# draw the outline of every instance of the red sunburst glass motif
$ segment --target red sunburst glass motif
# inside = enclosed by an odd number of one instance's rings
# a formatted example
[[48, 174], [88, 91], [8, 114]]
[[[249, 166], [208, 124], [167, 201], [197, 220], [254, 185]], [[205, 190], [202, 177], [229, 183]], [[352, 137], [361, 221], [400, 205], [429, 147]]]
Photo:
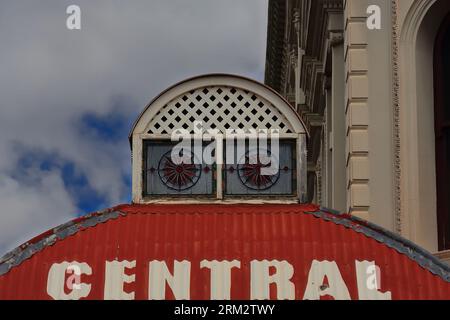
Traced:
[[274, 185], [278, 181], [279, 175], [279, 171], [273, 175], [262, 175], [261, 172], [262, 168], [270, 168], [271, 164], [269, 163], [265, 164], [261, 163], [259, 156], [255, 155], [245, 155], [245, 163], [239, 166], [238, 167], [239, 177], [242, 183], [246, 186], [251, 189], [262, 190], [268, 189]]
[[197, 182], [200, 177], [201, 171], [201, 165], [192, 163], [184, 163], [176, 164], [172, 161], [171, 157], [170, 152], [164, 155], [160, 161], [159, 170], [160, 177], [163, 183], [168, 187], [180, 191], [188, 189], [194, 186]]

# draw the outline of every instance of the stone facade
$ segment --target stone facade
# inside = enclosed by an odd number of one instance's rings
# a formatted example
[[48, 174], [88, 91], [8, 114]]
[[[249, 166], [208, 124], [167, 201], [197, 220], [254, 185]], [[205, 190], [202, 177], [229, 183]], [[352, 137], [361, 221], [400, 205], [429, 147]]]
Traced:
[[[269, 15], [266, 72], [266, 83], [286, 97], [302, 117], [310, 133], [308, 145], [308, 196], [311, 201], [364, 218], [402, 235], [433, 252], [438, 252], [435, 184], [433, 108], [433, 42], [439, 26], [450, 10], [450, 1], [444, 0], [269, 0]], [[367, 28], [368, 7], [375, 4], [380, 11], [381, 29]], [[449, 255], [439, 253], [444, 258]]]

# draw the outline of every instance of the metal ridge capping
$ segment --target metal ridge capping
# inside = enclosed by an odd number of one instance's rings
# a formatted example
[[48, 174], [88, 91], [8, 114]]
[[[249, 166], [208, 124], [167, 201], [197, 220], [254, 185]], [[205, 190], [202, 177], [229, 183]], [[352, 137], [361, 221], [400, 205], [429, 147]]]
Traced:
[[[242, 205], [225, 205], [229, 207], [235, 206], [238, 214], [246, 213], [246, 208], [265, 208], [264, 212], [273, 207], [282, 208], [284, 213], [307, 214], [355, 231], [375, 240], [416, 262], [423, 268], [447, 282], [450, 282], [450, 267], [432, 255], [427, 251], [408, 240], [381, 227], [354, 216], [314, 205]], [[10, 269], [19, 265], [24, 261], [45, 248], [78, 232], [105, 222], [111, 219], [115, 219], [128, 214], [184, 214], [195, 213], [220, 214], [220, 209], [213, 212], [207, 209], [212, 205], [195, 205], [195, 210], [185, 211], [186, 206], [168, 205], [132, 205], [126, 204], [89, 214], [78, 218], [47, 231], [14, 249], [0, 258], [0, 276], [6, 274]]]
[[321, 218], [327, 221], [331, 221], [338, 225], [342, 225], [375, 240], [395, 250], [400, 253], [405, 255], [417, 263], [423, 268], [440, 277], [445, 281], [450, 282], [450, 266], [441, 261], [426, 250], [412, 242], [392, 232], [377, 225], [352, 215], [340, 213], [336, 211], [325, 208], [321, 208], [321, 210], [317, 212], [305, 212]]
[[127, 214], [114, 210], [119, 207], [112, 208], [93, 213], [77, 218], [43, 233], [9, 252], [0, 258], [0, 276], [4, 275], [13, 267], [20, 265], [25, 260], [31, 257], [45, 248], [54, 244], [56, 241], [65, 239], [67, 237], [87, 228], [93, 227], [100, 223], [103, 223], [111, 219], [115, 219], [122, 215], [123, 216]]

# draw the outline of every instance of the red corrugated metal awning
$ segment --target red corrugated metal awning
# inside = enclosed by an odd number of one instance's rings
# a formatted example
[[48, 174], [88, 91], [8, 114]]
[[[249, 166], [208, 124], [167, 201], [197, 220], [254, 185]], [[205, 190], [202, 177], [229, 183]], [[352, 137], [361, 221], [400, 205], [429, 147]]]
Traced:
[[213, 298], [230, 299], [325, 299], [329, 298], [346, 299], [450, 299], [450, 278], [449, 267], [415, 245], [383, 229], [348, 215], [339, 214], [311, 205], [122, 205], [117, 207], [80, 218], [42, 234], [4, 256], [0, 261], [0, 299], [104, 299], [208, 299]]

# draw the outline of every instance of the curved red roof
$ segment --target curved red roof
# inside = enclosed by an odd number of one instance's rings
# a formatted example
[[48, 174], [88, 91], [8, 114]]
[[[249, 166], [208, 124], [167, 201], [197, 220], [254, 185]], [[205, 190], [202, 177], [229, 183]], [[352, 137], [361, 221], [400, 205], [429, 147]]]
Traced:
[[[175, 298], [206, 299], [216, 296], [234, 299], [267, 298], [297, 299], [310, 298], [333, 298], [450, 299], [450, 269], [423, 249], [381, 228], [351, 216], [340, 214], [311, 205], [168, 205], [123, 205], [77, 219], [44, 233], [9, 253], [0, 259], [0, 299], [32, 299], [73, 298], [72, 287], [66, 288], [70, 274], [58, 273], [59, 268], [73, 264], [82, 267], [81, 275], [75, 283], [84, 286], [84, 293], [74, 297], [95, 299], [127, 297], [137, 299]], [[217, 271], [229, 266], [229, 289], [217, 289], [217, 283], [227, 283], [226, 273], [212, 273], [214, 263]], [[370, 270], [376, 270], [376, 288], [369, 287]], [[167, 280], [166, 289], [160, 292], [155, 289], [155, 282]], [[186, 272], [176, 276], [175, 263]], [[123, 286], [120, 290], [112, 285], [118, 283]], [[111, 271], [121, 279], [111, 278]]]

